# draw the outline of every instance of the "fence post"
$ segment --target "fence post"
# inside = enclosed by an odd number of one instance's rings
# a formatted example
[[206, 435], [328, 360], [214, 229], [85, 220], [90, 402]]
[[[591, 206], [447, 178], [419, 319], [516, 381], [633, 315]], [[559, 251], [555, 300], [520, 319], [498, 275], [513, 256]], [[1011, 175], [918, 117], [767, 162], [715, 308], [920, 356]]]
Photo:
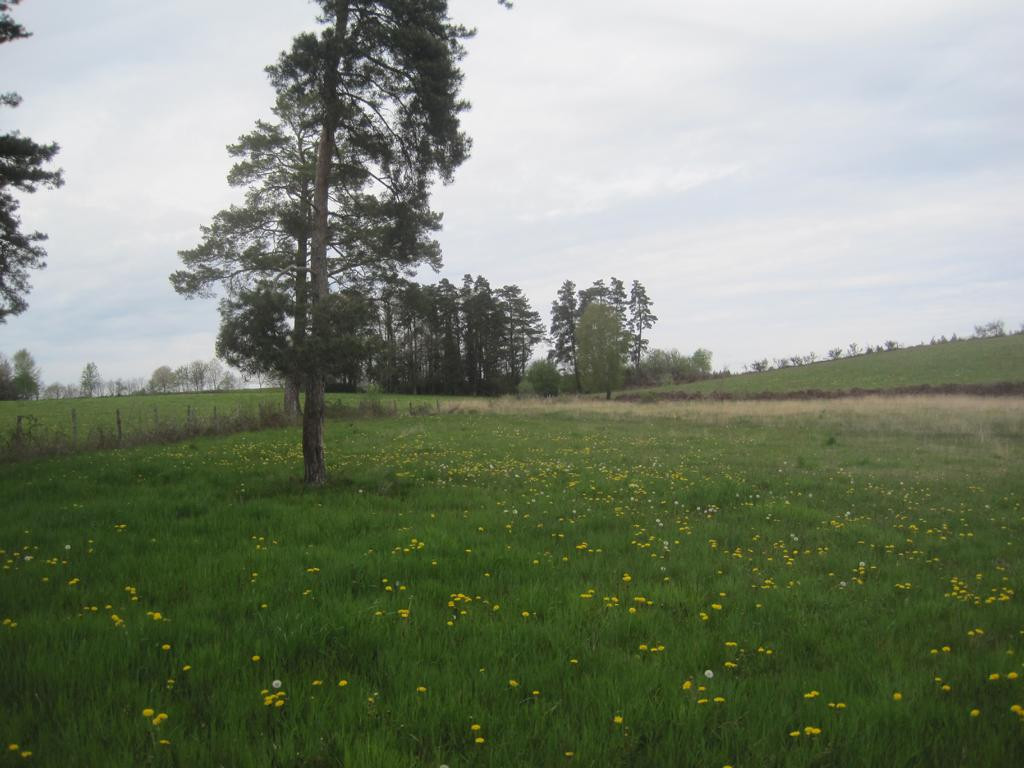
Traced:
[[120, 409], [116, 409], [115, 412], [116, 419], [117, 437], [117, 443], [120, 447], [123, 439], [122, 422], [121, 416]]
[[73, 450], [77, 449], [78, 437], [78, 423], [76, 409], [72, 408], [71, 411], [72, 433], [72, 448]]
[[393, 414], [397, 416], [398, 410], [398, 406], [397, 399], [393, 401]]

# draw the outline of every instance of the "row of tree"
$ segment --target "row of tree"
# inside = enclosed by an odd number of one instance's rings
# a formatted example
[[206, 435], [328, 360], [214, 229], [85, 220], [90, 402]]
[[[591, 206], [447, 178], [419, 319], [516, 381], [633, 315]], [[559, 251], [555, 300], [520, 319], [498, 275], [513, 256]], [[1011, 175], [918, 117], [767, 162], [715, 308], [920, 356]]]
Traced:
[[[574, 282], [568, 279], [562, 284], [552, 305], [550, 335], [552, 346], [550, 358], [563, 371], [573, 375], [578, 393], [584, 390], [584, 367], [593, 372], [594, 358], [588, 357], [581, 361], [581, 335], [600, 334], [607, 339], [610, 348], [602, 350], [601, 355], [607, 355], [602, 367], [611, 366], [614, 355], [618, 355], [623, 363], [628, 360], [636, 372], [640, 370], [644, 354], [650, 344], [644, 333], [653, 327], [658, 318], [653, 313], [653, 303], [648, 296], [645, 287], [635, 279], [627, 296], [624, 282], [612, 276], [607, 285], [603, 279], [596, 280], [589, 288], [577, 290]], [[620, 374], [607, 372], [613, 387]], [[591, 312], [585, 323], [584, 318], [592, 305], [604, 308]], [[605, 389], [603, 384], [597, 389]]]
[[[846, 347], [836, 347], [829, 349], [824, 357], [820, 357], [813, 351], [805, 355], [795, 355], [771, 360], [764, 358], [744, 366], [746, 370], [757, 372], [807, 365], [826, 359], [835, 360], [903, 349], [904, 345], [894, 340], [887, 340], [880, 344], [867, 344], [862, 346], [855, 342], [851, 343]], [[1024, 334], [1024, 324], [1015, 332], [1006, 330], [1005, 322], [1000, 319], [974, 326], [974, 333], [970, 338], [978, 339], [995, 338], [1011, 335]], [[955, 333], [950, 336], [932, 337], [928, 344], [932, 345], [963, 340]]]
[[466, 275], [459, 287], [444, 279], [433, 285], [420, 285], [405, 281], [385, 288], [374, 305], [375, 340], [366, 359], [365, 380], [373, 382], [386, 391], [440, 394], [492, 395], [514, 392], [523, 376], [534, 349], [544, 338], [544, 325], [518, 285], [506, 285], [496, 289], [483, 277]]
[[15, 353], [10, 361], [0, 353], [0, 400], [56, 399], [182, 392], [221, 391], [237, 389], [242, 382], [237, 375], [216, 358], [207, 361], [196, 360], [174, 369], [168, 366], [161, 366], [154, 371], [148, 381], [143, 377], [103, 379], [95, 362], [85, 364], [78, 383], [64, 384], [56, 382], [43, 386], [42, 374], [33, 357], [25, 348]]

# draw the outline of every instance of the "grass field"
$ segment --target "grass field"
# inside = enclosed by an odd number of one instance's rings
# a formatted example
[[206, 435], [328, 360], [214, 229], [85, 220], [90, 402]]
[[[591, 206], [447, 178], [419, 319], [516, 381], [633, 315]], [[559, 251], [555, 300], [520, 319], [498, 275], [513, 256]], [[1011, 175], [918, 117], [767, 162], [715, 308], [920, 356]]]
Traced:
[[0, 466], [0, 740], [0, 765], [109, 766], [1008, 766], [1024, 764], [1024, 613], [1021, 607], [1024, 518], [1024, 400], [922, 397], [786, 403], [479, 403], [476, 411], [328, 423], [329, 487], [303, 491], [298, 430], [286, 429]]
[[1020, 334], [998, 338], [965, 340], [864, 355], [757, 373], [749, 373], [673, 386], [660, 387], [630, 391], [662, 395], [676, 391], [709, 394], [715, 392], [744, 395], [805, 390], [887, 389], [924, 386], [994, 384], [1008, 382], [1024, 382], [1024, 335]]
[[[65, 452], [73, 447], [92, 448], [111, 445], [117, 433], [117, 417], [120, 413], [122, 433], [127, 444], [167, 442], [186, 436], [190, 431], [181, 429], [187, 424], [195, 425], [195, 432], [220, 433], [238, 431], [237, 425], [267, 423], [283, 413], [283, 394], [281, 390], [235, 390], [234, 391], [26, 401], [0, 401], [0, 460], [4, 457], [6, 447], [14, 455]], [[458, 398], [425, 396], [345, 394], [330, 393], [326, 396], [329, 407], [359, 408], [374, 403], [378, 411], [389, 412], [431, 409], [451, 409], [462, 401]], [[13, 444], [19, 416], [27, 450], [15, 450]], [[77, 441], [75, 435], [73, 421], [77, 421]]]

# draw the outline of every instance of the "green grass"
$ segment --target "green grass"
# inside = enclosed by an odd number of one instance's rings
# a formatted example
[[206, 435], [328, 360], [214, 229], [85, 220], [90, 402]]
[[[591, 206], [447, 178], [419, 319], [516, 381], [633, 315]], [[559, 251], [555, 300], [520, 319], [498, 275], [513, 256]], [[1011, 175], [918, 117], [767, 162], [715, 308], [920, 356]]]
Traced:
[[1024, 382], [1024, 334], [998, 338], [959, 341], [870, 354], [759, 373], [748, 373], [682, 385], [630, 390], [631, 394], [642, 392], [663, 394], [675, 391], [708, 394], [714, 392], [742, 395], [807, 390], [886, 389], [923, 386], [993, 384], [1007, 382]]
[[[1023, 701], [1024, 650], [1021, 549], [1024, 526], [1024, 402], [923, 398], [830, 403], [626, 405], [592, 403], [482, 406], [480, 412], [329, 423], [327, 438], [331, 483], [321, 491], [303, 491], [298, 431], [288, 429], [0, 466], [0, 677], [0, 747], [0, 766], [552, 766], [1003, 766], [1024, 764], [1024, 719], [1010, 709]], [[283, 705], [264, 704], [280, 679]], [[147, 707], [168, 717], [157, 726], [141, 714]]]
[[[195, 422], [209, 424], [216, 413], [222, 419], [230, 419], [239, 414], [255, 413], [260, 407], [277, 412], [282, 410], [283, 394], [281, 390], [264, 389], [216, 392], [26, 401], [0, 401], [0, 443], [14, 433], [18, 417], [22, 416], [22, 428], [42, 440], [70, 438], [72, 431], [72, 410], [77, 418], [80, 442], [89, 444], [100, 430], [107, 434], [116, 434], [116, 413], [120, 411], [123, 434], [129, 438], [150, 433], [165, 425], [184, 425], [191, 409]], [[400, 395], [381, 395], [378, 399], [384, 409], [406, 411], [412, 405], [420, 408], [456, 402], [454, 398]], [[354, 407], [367, 400], [368, 395], [328, 393], [327, 403]]]

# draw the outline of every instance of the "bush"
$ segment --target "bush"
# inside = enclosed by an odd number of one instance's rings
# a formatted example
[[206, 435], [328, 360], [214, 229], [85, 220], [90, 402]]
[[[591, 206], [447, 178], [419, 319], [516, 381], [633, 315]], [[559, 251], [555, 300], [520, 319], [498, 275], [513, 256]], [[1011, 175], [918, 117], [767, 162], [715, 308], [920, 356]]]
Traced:
[[527, 369], [524, 379], [519, 386], [519, 394], [533, 394], [546, 397], [558, 395], [560, 386], [561, 377], [557, 368], [552, 362], [545, 360], [533, 361]]

